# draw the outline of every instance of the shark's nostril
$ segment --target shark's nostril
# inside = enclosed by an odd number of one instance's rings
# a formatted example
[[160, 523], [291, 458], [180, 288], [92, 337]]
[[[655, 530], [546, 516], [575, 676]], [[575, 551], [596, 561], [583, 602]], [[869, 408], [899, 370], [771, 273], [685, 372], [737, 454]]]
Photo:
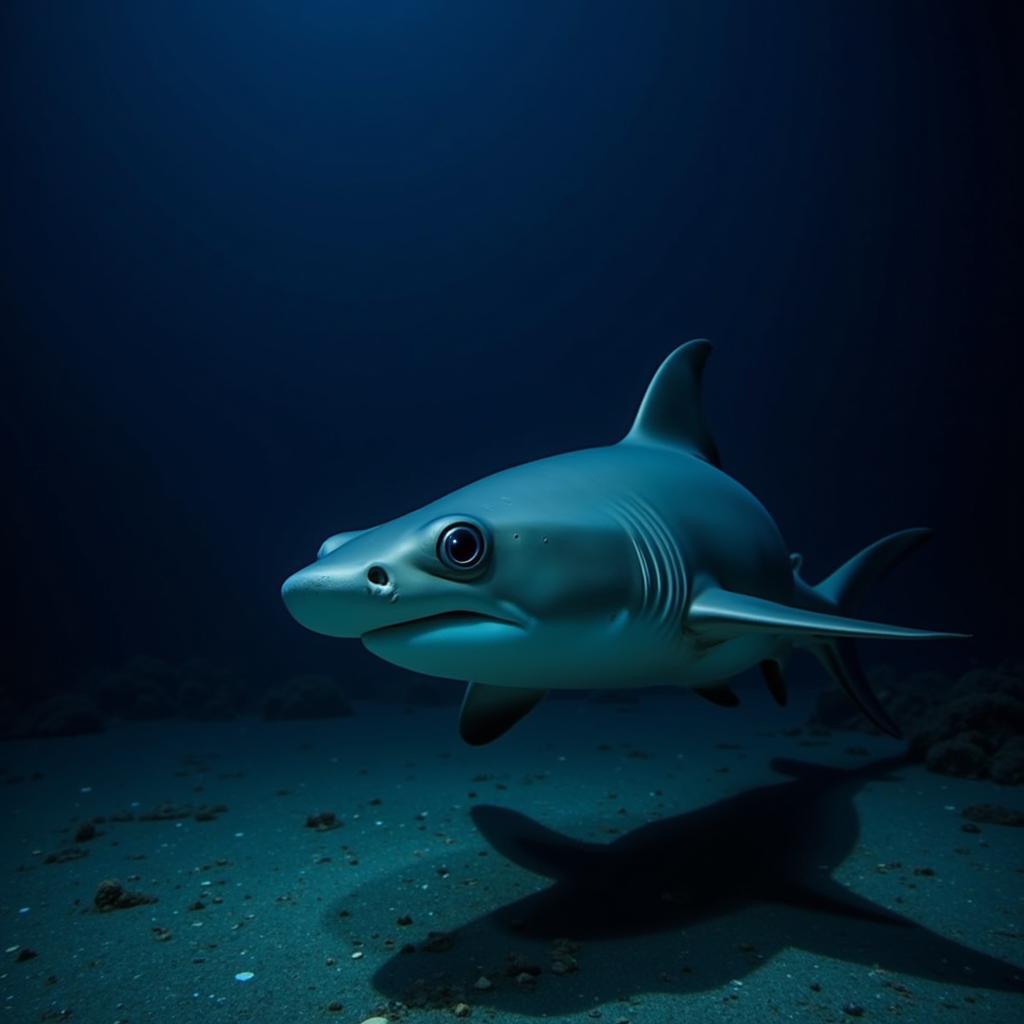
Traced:
[[367, 577], [370, 583], [379, 586], [386, 586], [389, 580], [388, 574], [382, 567], [375, 565], [368, 570]]

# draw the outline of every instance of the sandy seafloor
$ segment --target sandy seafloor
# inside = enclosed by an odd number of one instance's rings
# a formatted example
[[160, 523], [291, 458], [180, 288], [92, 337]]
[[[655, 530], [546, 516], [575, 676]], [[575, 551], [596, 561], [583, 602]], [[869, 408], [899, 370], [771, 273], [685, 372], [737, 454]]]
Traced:
[[[986, 800], [1024, 809], [1024, 791], [934, 775], [915, 765], [851, 784], [837, 774], [810, 800], [798, 780], [771, 770], [778, 755], [851, 769], [901, 750], [897, 742], [849, 734], [783, 735], [806, 719], [806, 704], [780, 711], [754, 698], [737, 711], [716, 708], [691, 697], [649, 695], [633, 706], [549, 700], [504, 739], [485, 749], [468, 748], [455, 735], [456, 708], [416, 709], [361, 703], [354, 717], [329, 721], [123, 724], [94, 737], [6, 743], [0, 750], [3, 806], [0, 1001], [6, 1021], [70, 1020], [84, 1024], [173, 1021], [360, 1022], [376, 1014], [411, 1021], [456, 1019], [452, 1008], [465, 1001], [472, 1021], [724, 1021], [1024, 1021], [1024, 830], [990, 825], [964, 833], [960, 809]], [[668, 823], [636, 834], [583, 893], [516, 866], [485, 842], [468, 814], [479, 803], [511, 808], [569, 837], [608, 844], [656, 820]], [[909, 918], [903, 925], [758, 899], [748, 883], [764, 867], [806, 857], [807, 876], [834, 876], [848, 891]], [[127, 811], [138, 816], [162, 804], [227, 805], [213, 820], [107, 821], [88, 842], [73, 842], [78, 823]], [[101, 914], [92, 905], [98, 883], [112, 878], [159, 901]], [[553, 858], [568, 877], [590, 856], [581, 846], [546, 852], [527, 837], [523, 857]], [[305, 826], [308, 814], [333, 811], [344, 825], [322, 833]], [[78, 845], [88, 856], [47, 865], [47, 854]], [[769, 783], [788, 784], [730, 804], [722, 801]], [[430, 932], [446, 933], [431, 952], [422, 947]], [[771, 888], [771, 872], [753, 887]], [[711, 815], [686, 816], [708, 804]]]

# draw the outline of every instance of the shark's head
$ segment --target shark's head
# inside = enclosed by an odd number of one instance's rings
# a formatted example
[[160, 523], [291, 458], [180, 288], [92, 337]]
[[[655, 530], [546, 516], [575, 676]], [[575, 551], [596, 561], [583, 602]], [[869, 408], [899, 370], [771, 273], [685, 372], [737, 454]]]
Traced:
[[567, 647], [570, 631], [577, 661], [580, 640], [608, 630], [627, 603], [631, 561], [628, 540], [613, 519], [603, 520], [588, 502], [581, 502], [570, 472], [556, 465], [584, 453], [573, 454], [514, 469], [483, 479], [417, 511], [370, 529], [331, 536], [320, 548], [317, 560], [285, 581], [281, 593], [290, 612], [303, 626], [330, 636], [360, 638], [369, 651], [404, 668], [436, 676], [516, 685], [541, 680], [557, 671], [560, 647]]

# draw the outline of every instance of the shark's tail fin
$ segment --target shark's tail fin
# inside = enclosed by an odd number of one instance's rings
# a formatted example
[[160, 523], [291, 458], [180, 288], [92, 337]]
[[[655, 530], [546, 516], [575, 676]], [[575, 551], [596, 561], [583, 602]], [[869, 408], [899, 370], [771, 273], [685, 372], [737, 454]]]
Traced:
[[[889, 535], [862, 550], [812, 589], [817, 596], [833, 611], [845, 616], [855, 616], [865, 592], [905, 558], [929, 539], [931, 531], [925, 528], [912, 528]], [[854, 639], [846, 637], [823, 638], [808, 645], [833, 677], [879, 729], [897, 738], [901, 736], [900, 728], [884, 709], [871, 689], [859, 662]]]

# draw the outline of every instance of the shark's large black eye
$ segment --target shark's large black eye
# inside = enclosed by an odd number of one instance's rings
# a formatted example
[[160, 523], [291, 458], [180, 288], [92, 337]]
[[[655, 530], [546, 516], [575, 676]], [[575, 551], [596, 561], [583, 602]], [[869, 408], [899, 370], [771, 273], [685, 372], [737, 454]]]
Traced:
[[480, 529], [471, 524], [461, 523], [447, 527], [442, 533], [438, 542], [438, 556], [445, 565], [454, 569], [467, 569], [474, 568], [480, 564], [486, 554], [486, 541]]

